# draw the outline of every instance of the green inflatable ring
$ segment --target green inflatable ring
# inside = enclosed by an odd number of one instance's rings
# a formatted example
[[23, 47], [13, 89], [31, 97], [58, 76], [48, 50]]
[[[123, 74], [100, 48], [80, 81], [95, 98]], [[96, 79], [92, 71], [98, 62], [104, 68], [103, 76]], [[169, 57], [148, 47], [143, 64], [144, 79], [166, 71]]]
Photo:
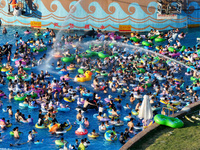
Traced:
[[78, 69], [78, 73], [83, 74], [84, 74], [84, 69], [80, 68]]
[[98, 54], [98, 52], [87, 50], [86, 49], [86, 53], [91, 54], [93, 56], [97, 56]]
[[102, 53], [104, 52], [99, 52], [98, 55], [99, 57], [103, 59], [110, 56], [110, 55]]
[[191, 81], [195, 81], [200, 80], [194, 77], [191, 77], [190, 79]]
[[152, 46], [153, 44], [146, 41], [143, 41], [142, 44], [144, 46]]
[[183, 52], [186, 48], [186, 46], [182, 46], [182, 49], [181, 47], [180, 52]]
[[102, 77], [103, 75], [104, 77], [109, 75], [108, 74], [107, 72], [103, 73], [100, 73]]
[[[57, 140], [56, 139], [55, 144], [59, 146], [64, 146], [64, 145], [63, 141], [62, 143], [61, 140]], [[64, 140], [65, 143], [67, 143], [67, 142], [68, 141]]]
[[45, 49], [41, 48], [39, 50], [35, 48], [33, 48], [33, 52], [43, 52], [44, 50]]
[[130, 40], [131, 40], [135, 42], [136, 42], [136, 43], [141, 41], [142, 40], [135, 37], [131, 37]]
[[33, 93], [31, 96], [31, 98], [37, 98], [38, 97], [37, 93]]
[[25, 100], [25, 96], [23, 97], [19, 97], [16, 95], [15, 97], [14, 95], [14, 100], [19, 101], [24, 101]]
[[153, 35], [155, 36], [150, 36], [150, 38], [148, 39], [152, 40], [158, 37], [160, 35]]
[[41, 36], [43, 34], [41, 33], [35, 33], [35, 36]]
[[[10, 135], [13, 136], [14, 136], [14, 132], [12, 131], [10, 131]], [[21, 134], [21, 132], [17, 132], [19, 133], [20, 136]]]
[[164, 115], [158, 114], [154, 117], [154, 121], [159, 124], [168, 126], [174, 128], [180, 128], [184, 125], [183, 121], [177, 118], [169, 117]]
[[167, 39], [162, 38], [155, 38], [155, 42], [163, 42]]
[[60, 59], [64, 62], [71, 62], [76, 59], [74, 58], [76, 57], [72, 56], [70, 57], [64, 57]]
[[25, 96], [30, 95], [31, 95], [31, 98], [37, 98], [38, 97], [37, 93], [32, 93], [34, 94], [25, 94]]
[[147, 71], [143, 68], [136, 68], [138, 69], [140, 73], [145, 73]]
[[[111, 137], [107, 135], [111, 135], [109, 134], [113, 133], [115, 137], [117, 134], [117, 133], [111, 130], [110, 130], [106, 131], [106, 133], [104, 135], [104, 136], [107, 141], [111, 141], [110, 138]], [[116, 140], [117, 140], [117, 138], [113, 139]]]
[[28, 71], [32, 70], [30, 69], [32, 68], [26, 67], [28, 68], [24, 67], [23, 66], [23, 70]]
[[[146, 87], [151, 87], [152, 85], [152, 83], [146, 83], [148, 84], [144, 84], [148, 86]], [[145, 86], [142, 87], [144, 88]]]
[[175, 48], [171, 47], [168, 47], [168, 51], [170, 52], [174, 52]]
[[83, 56], [81, 54], [77, 55], [81, 58], [83, 58]]
[[87, 54], [83, 54], [81, 58], [83, 57], [88, 58], [92, 57], [93, 56], [90, 52], [90, 55], [88, 52]]
[[10, 80], [10, 79], [13, 80], [16, 78], [13, 76], [7, 76], [7, 79]]

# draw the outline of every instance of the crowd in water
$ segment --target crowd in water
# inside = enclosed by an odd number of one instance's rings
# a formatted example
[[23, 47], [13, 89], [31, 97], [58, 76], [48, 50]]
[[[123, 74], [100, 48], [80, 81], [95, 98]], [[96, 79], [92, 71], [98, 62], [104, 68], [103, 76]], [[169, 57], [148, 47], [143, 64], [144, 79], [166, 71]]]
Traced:
[[[15, 33], [16, 43], [12, 43], [18, 48], [16, 50], [12, 49], [13, 45], [9, 43], [0, 48], [1, 71], [0, 78], [0, 87], [4, 87], [7, 84], [9, 88], [0, 90], [0, 96], [4, 99], [19, 101], [19, 108], [25, 108], [34, 109], [38, 114], [38, 118], [34, 118], [30, 115], [24, 114], [18, 109], [14, 113], [11, 106], [4, 106], [2, 100], [0, 104], [5, 114], [8, 113], [12, 121], [14, 117], [17, 122], [26, 123], [33, 125], [33, 130], [27, 132], [28, 138], [27, 142], [35, 144], [44, 144], [45, 140], [36, 140], [39, 135], [38, 129], [48, 129], [54, 135], [61, 135], [60, 140], [55, 140], [55, 145], [62, 146], [66, 149], [78, 149], [83, 150], [91, 144], [86, 137], [80, 141], [75, 140], [75, 144], [66, 142], [68, 141], [61, 136], [76, 126], [79, 126], [74, 135], [88, 135], [89, 138], [104, 138], [108, 141], [113, 141], [117, 140], [123, 144], [132, 137], [136, 135], [139, 131], [143, 130], [153, 123], [153, 120], [145, 121], [137, 117], [139, 113], [144, 94], [148, 96], [154, 115], [158, 113], [166, 115], [168, 111], [172, 113], [179, 111], [188, 105], [199, 100], [198, 91], [200, 88], [199, 59], [200, 51], [199, 45], [187, 48], [181, 44], [181, 40], [186, 37], [186, 33], [181, 33], [178, 29], [169, 31], [165, 33], [154, 30], [152, 30], [146, 35], [141, 35], [138, 33], [132, 33], [129, 35], [121, 35], [117, 33], [92, 29], [81, 36], [76, 35], [72, 36], [64, 35], [58, 40], [54, 31], [47, 28], [42, 33], [39, 28], [36, 33], [32, 33], [28, 29], [23, 33]], [[54, 49], [53, 55], [56, 63], [49, 64], [49, 69], [56, 70], [61, 79], [54, 78], [50, 72], [42, 70], [37, 74], [32, 70], [36, 67], [46, 65], [47, 56], [46, 52], [51, 51], [49, 50]], [[1, 118], [0, 122], [1, 130], [8, 134], [5, 128], [14, 128], [9, 134], [17, 139], [20, 138], [27, 138], [19, 130], [18, 126], [13, 127], [11, 121], [6, 118]], [[70, 111], [72, 109], [76, 109], [78, 114], [73, 117], [77, 119], [73, 124], [68, 120], [56, 120], [57, 113]], [[84, 38], [90, 37], [96, 39], [85, 50], [80, 44]], [[37, 38], [23, 39], [19, 34], [34, 34]], [[187, 65], [186, 70], [182, 65], [160, 55], [167, 56]], [[88, 90], [81, 82], [90, 82], [93, 91]], [[91, 118], [84, 117], [84, 114], [90, 113], [91, 108], [96, 111]], [[185, 74], [193, 81], [192, 85], [184, 81]], [[139, 51], [140, 47], [150, 50], [157, 52], [151, 53], [143, 51]], [[90, 124], [98, 124], [99, 128], [95, 129], [90, 129]], [[79, 86], [75, 87], [70, 84], [73, 82], [80, 82]], [[70, 107], [70, 103], [78, 103], [76, 108]], [[47, 37], [53, 37], [46, 43], [42, 40]], [[26, 143], [11, 144], [9, 146], [18, 146]], [[127, 126], [118, 132], [117, 133], [116, 128], [120, 128], [123, 126]], [[76, 76], [71, 76], [71, 72], [78, 72]], [[9, 90], [9, 95], [5, 95], [5, 90]], [[3, 34], [7, 33], [6, 28], [3, 28]], [[41, 55], [38, 61], [35, 57]], [[115, 98], [112, 93], [118, 93]], [[0, 135], [3, 142], [4, 136]], [[125, 105], [121, 103], [126, 100]], [[3, 60], [7, 60], [4, 65]], [[162, 44], [167, 42], [166, 46]], [[107, 97], [102, 99], [103, 95]], [[123, 43], [115, 42], [119, 41]]]

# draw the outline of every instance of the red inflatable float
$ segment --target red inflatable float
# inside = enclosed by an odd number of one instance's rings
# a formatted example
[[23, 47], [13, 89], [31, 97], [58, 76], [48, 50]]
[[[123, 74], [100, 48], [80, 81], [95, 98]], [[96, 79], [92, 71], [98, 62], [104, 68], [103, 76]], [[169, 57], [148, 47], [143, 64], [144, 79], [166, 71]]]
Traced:
[[83, 128], [84, 132], [76, 130], [75, 133], [75, 134], [80, 135], [85, 135], [89, 132], [85, 129], [84, 130]]

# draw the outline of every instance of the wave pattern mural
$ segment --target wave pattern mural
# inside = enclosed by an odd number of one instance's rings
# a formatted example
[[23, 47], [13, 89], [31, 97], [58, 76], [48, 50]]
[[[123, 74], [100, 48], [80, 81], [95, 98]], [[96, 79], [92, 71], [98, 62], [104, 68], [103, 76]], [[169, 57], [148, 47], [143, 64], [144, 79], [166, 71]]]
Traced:
[[82, 0], [76, 7], [70, 16], [65, 20], [71, 8], [76, 4], [77, 0], [25, 0], [21, 5], [26, 14], [18, 17], [8, 14], [8, 2], [5, 0], [0, 0], [0, 15], [3, 24], [12, 25], [30, 26], [30, 21], [41, 21], [43, 28], [49, 27], [50, 28], [60, 28], [63, 24], [65, 28], [73, 27], [77, 29], [85, 29], [85, 26], [98, 29], [99, 28], [107, 30], [118, 30], [120, 25], [131, 25], [133, 31], [139, 31], [148, 30], [152, 29], [165, 30], [173, 28], [186, 28], [188, 24], [200, 24], [200, 9], [199, 11], [200, 4], [200, 0], [189, 0], [188, 6], [189, 10], [184, 10], [181, 15], [180, 13], [176, 19], [169, 19], [157, 20], [157, 0]]

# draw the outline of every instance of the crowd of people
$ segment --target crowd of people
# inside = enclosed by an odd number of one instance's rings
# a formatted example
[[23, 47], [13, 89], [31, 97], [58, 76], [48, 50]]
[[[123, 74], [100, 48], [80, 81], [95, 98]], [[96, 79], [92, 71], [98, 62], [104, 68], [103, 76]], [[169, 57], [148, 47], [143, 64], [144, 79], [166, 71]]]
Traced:
[[[200, 90], [199, 73], [199, 59], [198, 52], [199, 46], [186, 48], [181, 44], [181, 40], [185, 37], [185, 33], [181, 33], [178, 29], [163, 33], [152, 29], [147, 35], [141, 35], [138, 33], [133, 33], [129, 36], [92, 29], [81, 36], [62, 35], [61, 39], [57, 39], [54, 31], [47, 28], [43, 33], [38, 29], [35, 34], [38, 38], [23, 39], [18, 32], [14, 35], [17, 39], [15, 43], [11, 44], [7, 43], [2, 47], [0, 47], [0, 61], [1, 65], [0, 86], [7, 85], [9, 93], [7, 96], [6, 89], [0, 91], [1, 98], [8, 98], [11, 103], [13, 100], [20, 101], [19, 108], [39, 109], [39, 113], [38, 118], [33, 118], [31, 114], [25, 114], [17, 108], [14, 118], [17, 122], [26, 123], [30, 125], [34, 124], [37, 129], [49, 128], [49, 132], [56, 135], [62, 135], [73, 128], [78, 125], [79, 127], [76, 133], [81, 134], [87, 134], [86, 129], [91, 131], [87, 136], [97, 138], [105, 133], [105, 139], [108, 141], [114, 141], [118, 138], [120, 143], [125, 144], [129, 139], [148, 126], [148, 124], [143, 125], [143, 120], [137, 117], [141, 106], [144, 94], [150, 96], [150, 101], [154, 115], [160, 113], [167, 116], [167, 109], [172, 113], [180, 110], [184, 107], [199, 100], [198, 90]], [[60, 111], [67, 112], [72, 109], [77, 110], [76, 120], [73, 124], [68, 120], [57, 120], [56, 117]], [[80, 141], [76, 140], [75, 144], [69, 145], [69, 149], [78, 149], [83, 150], [91, 143], [85, 138]], [[54, 78], [52, 73], [40, 69], [39, 75], [31, 69], [44, 65], [48, 65], [50, 70], [57, 70], [60, 79]], [[45, 143], [45, 140], [35, 140], [40, 132], [34, 129], [28, 132], [28, 142], [41, 143]], [[87, 51], [80, 43], [89, 37], [95, 38], [96, 42], [91, 42]], [[0, 121], [1, 130], [4, 130], [13, 125], [10, 121], [3, 118]], [[45, 53], [53, 48], [53, 55], [56, 61], [51, 64], [45, 64], [49, 56]], [[20, 134], [24, 135], [25, 133], [20, 132], [17, 125], [11, 132], [14, 138], [20, 138]], [[62, 137], [55, 145], [64, 146], [64, 149], [68, 149], [68, 142]], [[93, 91], [88, 89], [89, 87], [81, 84], [75, 88], [72, 83], [84, 82], [89, 81]], [[3, 111], [8, 113], [12, 119], [13, 114], [13, 107], [9, 105]], [[142, 45], [149, 50], [156, 48], [155, 53], [151, 53], [139, 50]], [[93, 114], [93, 118], [84, 117], [84, 114], [90, 113], [91, 108], [97, 112]], [[186, 83], [184, 75], [191, 76], [192, 84]], [[172, 60], [174, 59], [189, 66], [186, 70], [182, 65]], [[97, 129], [90, 129], [90, 123], [99, 125]], [[73, 102], [77, 102], [77, 108], [71, 107]], [[70, 75], [77, 70], [78, 74], [75, 76]], [[2, 34], [8, 33], [5, 26]], [[43, 38], [50, 38], [49, 41], [45, 43]], [[26, 30], [24, 34], [31, 34], [30, 30]], [[160, 42], [161, 44], [155, 44], [154, 39]], [[120, 132], [116, 131], [116, 127], [120, 127]], [[165, 47], [161, 42], [167, 41]], [[20, 144], [12, 144], [9, 146], [17, 146]], [[121, 41], [125, 46], [115, 41]], [[173, 58], [169, 61], [166, 57]], [[16, 50], [12, 49], [15, 44]], [[2, 64], [3, 60], [7, 63]]]

